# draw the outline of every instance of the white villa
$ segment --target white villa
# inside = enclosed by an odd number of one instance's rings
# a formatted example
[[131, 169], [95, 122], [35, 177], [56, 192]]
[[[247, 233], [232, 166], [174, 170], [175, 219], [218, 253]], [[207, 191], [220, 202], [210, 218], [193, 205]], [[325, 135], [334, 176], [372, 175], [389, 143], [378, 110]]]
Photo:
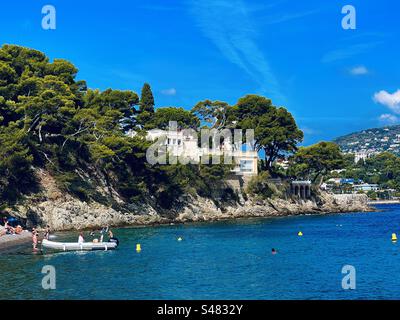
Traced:
[[377, 153], [373, 152], [359, 151], [361, 152], [358, 152], [354, 153], [355, 158], [354, 159], [355, 163], [357, 163], [361, 160], [365, 160], [371, 157]]
[[229, 138], [226, 138], [224, 142], [213, 148], [199, 147], [198, 136], [189, 130], [184, 130], [166, 131], [158, 129], [154, 129], [147, 132], [147, 139], [154, 141], [159, 138], [164, 137], [168, 152], [172, 155], [177, 157], [182, 156], [190, 159], [197, 163], [199, 163], [204, 156], [229, 156], [233, 158], [233, 162], [235, 166], [232, 172], [237, 175], [244, 175], [249, 176], [258, 174], [258, 155], [257, 151], [244, 151], [239, 147], [241, 146], [231, 143]]

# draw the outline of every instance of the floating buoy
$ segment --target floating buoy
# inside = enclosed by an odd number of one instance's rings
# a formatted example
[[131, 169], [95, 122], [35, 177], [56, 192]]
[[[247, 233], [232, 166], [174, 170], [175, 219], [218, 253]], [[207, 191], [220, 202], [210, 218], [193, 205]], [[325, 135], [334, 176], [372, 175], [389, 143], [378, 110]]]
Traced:
[[300, 237], [304, 235], [303, 234], [300, 230], [298, 233], [298, 237], [299, 235]]
[[138, 244], [136, 246], [136, 251], [139, 252], [141, 251], [141, 246], [142, 245]]
[[181, 241], [184, 239], [180, 237], [176, 240]]
[[397, 235], [394, 233], [392, 233], [392, 242], [396, 242], [397, 240]]

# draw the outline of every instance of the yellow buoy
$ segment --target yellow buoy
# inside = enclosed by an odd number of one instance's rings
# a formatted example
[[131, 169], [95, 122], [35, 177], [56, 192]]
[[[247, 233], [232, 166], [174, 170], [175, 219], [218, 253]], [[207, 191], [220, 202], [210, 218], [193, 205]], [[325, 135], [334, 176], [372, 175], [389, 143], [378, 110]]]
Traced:
[[298, 232], [298, 236], [301, 236], [299, 237], [303, 236], [303, 234], [300, 230], [300, 232]]
[[397, 241], [397, 235], [394, 233], [392, 233], [392, 241], [395, 242]]
[[139, 252], [141, 251], [141, 246], [142, 245], [138, 244], [136, 246], [136, 251]]

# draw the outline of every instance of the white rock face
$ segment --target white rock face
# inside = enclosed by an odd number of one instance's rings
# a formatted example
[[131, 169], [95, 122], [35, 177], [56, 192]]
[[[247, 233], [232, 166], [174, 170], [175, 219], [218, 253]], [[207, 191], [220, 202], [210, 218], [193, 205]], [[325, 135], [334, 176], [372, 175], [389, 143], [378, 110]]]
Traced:
[[[48, 174], [43, 182], [44, 188], [43, 196], [39, 199], [32, 199], [17, 207], [14, 215], [27, 220], [28, 225], [42, 227], [49, 225], [52, 230], [68, 230], [95, 229], [107, 226], [124, 226], [158, 224], [176, 222], [176, 223], [219, 220], [225, 219], [255, 217], [267, 217], [306, 214], [318, 214], [363, 211], [370, 211], [367, 202], [368, 198], [364, 195], [355, 195], [351, 197], [335, 196], [325, 193], [320, 194], [317, 200], [312, 201], [272, 199], [267, 201], [261, 201], [249, 200], [242, 203], [234, 203], [220, 208], [211, 199], [188, 197], [181, 200], [179, 206], [167, 212], [158, 211], [144, 201], [140, 204], [126, 204], [123, 211], [114, 209], [95, 202], [87, 203], [63, 193], [56, 187], [53, 179]], [[121, 199], [115, 202], [122, 203]]]

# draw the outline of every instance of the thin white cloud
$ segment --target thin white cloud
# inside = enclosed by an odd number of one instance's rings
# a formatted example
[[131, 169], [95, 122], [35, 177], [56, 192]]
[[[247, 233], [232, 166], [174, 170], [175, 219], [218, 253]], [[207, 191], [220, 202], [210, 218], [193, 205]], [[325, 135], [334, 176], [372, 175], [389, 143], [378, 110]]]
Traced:
[[319, 12], [319, 10], [311, 10], [307, 11], [299, 12], [285, 14], [281, 14], [278, 16], [267, 18], [266, 17], [265, 24], [266, 24], [270, 25], [275, 24], [287, 22], [295, 19], [299, 19], [307, 16], [315, 14]]
[[286, 100], [281, 92], [279, 84], [266, 57], [259, 47], [255, 39], [256, 31], [250, 20], [248, 6], [241, 0], [187, 0], [191, 12], [195, 18], [198, 26], [206, 37], [209, 38], [220, 51], [230, 62], [236, 65], [249, 75], [261, 88], [261, 91], [271, 95], [276, 99]]
[[319, 133], [319, 131], [311, 128], [309, 127], [301, 127], [300, 129], [302, 130], [305, 135], [314, 135]]
[[353, 68], [349, 71], [351, 75], [359, 76], [360, 75], [366, 75], [370, 72], [369, 71], [365, 66], [357, 66]]
[[399, 122], [399, 118], [397, 116], [390, 114], [382, 114], [379, 118], [380, 121], [385, 124], [394, 124]]
[[251, 2], [246, 3], [246, 8], [248, 12], [260, 12], [264, 11], [269, 10], [272, 8], [279, 6], [286, 3], [288, 1], [286, 0], [278, 0], [276, 1], [268, 1], [268, 3], [265, 2], [260, 4], [261, 3], [255, 4], [257, 3], [249, 3]]
[[391, 94], [384, 90], [382, 90], [374, 94], [374, 98], [373, 96], [374, 101], [387, 107], [393, 112], [397, 114], [400, 114], [400, 89], [397, 90], [397, 91], [392, 94]]
[[177, 92], [178, 91], [174, 88], [171, 88], [167, 89], [161, 90], [161, 93], [164, 95], [171, 96], [175, 96]]
[[328, 63], [346, 59], [350, 58], [354, 56], [362, 54], [368, 51], [382, 43], [384, 43], [381, 41], [374, 41], [376, 42], [360, 43], [352, 45], [342, 48], [334, 50], [325, 54], [322, 58], [322, 62], [324, 63]]

